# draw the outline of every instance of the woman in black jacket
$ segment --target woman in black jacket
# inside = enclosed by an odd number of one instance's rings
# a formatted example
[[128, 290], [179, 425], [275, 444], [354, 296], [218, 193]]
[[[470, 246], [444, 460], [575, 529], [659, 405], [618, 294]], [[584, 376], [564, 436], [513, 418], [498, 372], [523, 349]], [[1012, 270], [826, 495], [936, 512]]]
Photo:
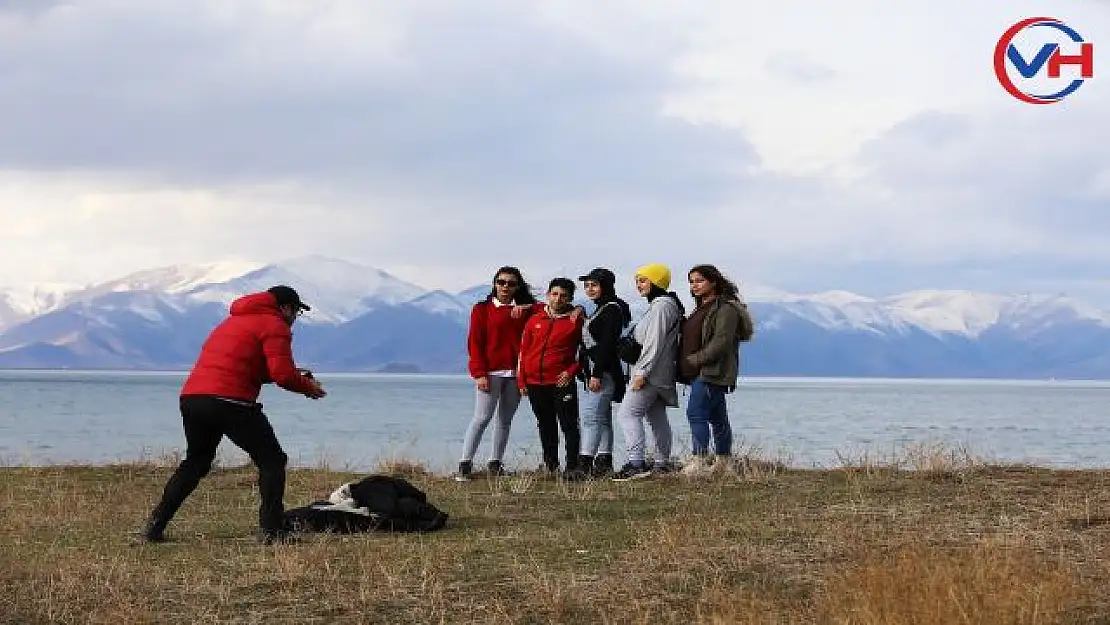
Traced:
[[612, 425], [612, 404], [622, 401], [625, 389], [625, 376], [618, 354], [618, 343], [624, 329], [631, 320], [630, 307], [615, 293], [615, 274], [606, 268], [596, 268], [578, 279], [583, 282], [585, 293], [597, 307], [583, 327], [579, 356], [581, 365], [580, 378], [584, 381], [585, 389], [579, 405], [583, 425], [578, 467], [596, 477], [610, 474], [613, 470], [612, 457], [613, 434]]

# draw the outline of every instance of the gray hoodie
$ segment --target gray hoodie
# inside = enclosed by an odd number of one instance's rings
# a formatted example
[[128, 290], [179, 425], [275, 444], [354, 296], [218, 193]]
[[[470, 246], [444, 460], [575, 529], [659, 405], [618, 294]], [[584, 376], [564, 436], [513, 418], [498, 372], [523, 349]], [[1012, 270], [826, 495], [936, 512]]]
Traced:
[[630, 368], [630, 377], [644, 376], [648, 384], [658, 389], [668, 406], [678, 406], [678, 399], [676, 381], [676, 361], [681, 322], [683, 315], [673, 298], [669, 296], [659, 296], [652, 301], [648, 309], [633, 330], [633, 336], [643, 346], [640, 357]]

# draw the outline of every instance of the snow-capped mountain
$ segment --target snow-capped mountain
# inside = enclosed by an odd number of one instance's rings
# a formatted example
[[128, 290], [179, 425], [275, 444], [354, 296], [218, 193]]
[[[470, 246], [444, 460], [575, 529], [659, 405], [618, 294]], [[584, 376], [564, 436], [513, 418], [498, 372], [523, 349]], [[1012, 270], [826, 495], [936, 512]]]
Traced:
[[305, 302], [312, 306], [312, 312], [306, 316], [305, 322], [334, 324], [347, 322], [380, 306], [394, 306], [414, 299], [426, 293], [423, 288], [403, 281], [383, 271], [342, 260], [318, 256], [309, 256], [266, 265], [225, 281], [198, 285], [185, 292], [198, 301], [226, 304], [245, 293], [263, 290], [275, 284], [287, 284], [296, 288]]
[[25, 320], [48, 312], [60, 306], [68, 294], [80, 289], [80, 285], [61, 283], [44, 283], [20, 288], [0, 288], [0, 333], [6, 328]]
[[[241, 262], [155, 268], [96, 285], [42, 285], [37, 288], [0, 290], [0, 367], [188, 368], [208, 331], [226, 315], [228, 304], [237, 297], [280, 283], [292, 285], [314, 309], [295, 327], [297, 358], [322, 370], [420, 369], [426, 371], [464, 372], [465, 340], [470, 308], [489, 293], [489, 284], [479, 284], [457, 293], [422, 288], [373, 267], [322, 256], [311, 256], [270, 263]], [[1066, 296], [1029, 294], [1010, 295], [961, 291], [916, 291], [888, 297], [873, 297], [842, 291], [796, 294], [757, 284], [740, 285], [757, 321], [756, 339], [743, 348], [743, 369], [747, 374], [994, 377], [1110, 377], [1110, 313]], [[628, 275], [618, 273], [618, 293], [630, 303], [635, 319], [647, 308]], [[679, 277], [673, 285], [689, 312], [693, 303]], [[548, 280], [531, 277], [536, 297], [542, 298]]]
[[149, 291], [173, 294], [186, 293], [205, 286], [224, 283], [261, 268], [263, 264], [247, 261], [242, 262], [228, 262], [192, 265], [174, 265], [145, 270], [130, 274], [119, 279], [95, 285], [72, 293], [70, 299], [89, 299], [105, 293], [114, 292]]

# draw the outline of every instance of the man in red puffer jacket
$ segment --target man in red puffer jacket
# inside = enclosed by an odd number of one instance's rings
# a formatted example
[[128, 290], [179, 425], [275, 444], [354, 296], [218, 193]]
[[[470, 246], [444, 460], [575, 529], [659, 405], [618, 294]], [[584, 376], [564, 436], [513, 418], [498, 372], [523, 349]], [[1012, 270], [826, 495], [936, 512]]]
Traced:
[[187, 447], [185, 457], [165, 487], [162, 499], [153, 511], [141, 536], [147, 542], [162, 542], [165, 528], [184, 501], [209, 471], [221, 439], [225, 436], [248, 454], [258, 469], [260, 539], [265, 545], [288, 539], [283, 526], [286, 456], [258, 399], [263, 384], [272, 382], [285, 389], [317, 400], [327, 394], [310, 373], [295, 366], [292, 355], [292, 325], [302, 312], [310, 309], [290, 286], [279, 285], [262, 292], [243, 296], [232, 303], [229, 316], [213, 330], [203, 345], [199, 356], [181, 391], [179, 401]]
[[578, 356], [578, 351], [584, 320], [571, 304], [574, 295], [575, 283], [566, 278], [555, 278], [549, 285], [546, 304], [534, 304], [534, 310], [525, 327], [520, 348], [520, 360], [517, 373], [518, 388], [527, 396], [537, 420], [545, 468], [552, 473], [558, 472], [559, 464], [558, 451], [559, 429], [563, 431], [566, 453], [566, 476], [576, 475], [580, 438], [578, 407], [575, 377], [581, 366]]

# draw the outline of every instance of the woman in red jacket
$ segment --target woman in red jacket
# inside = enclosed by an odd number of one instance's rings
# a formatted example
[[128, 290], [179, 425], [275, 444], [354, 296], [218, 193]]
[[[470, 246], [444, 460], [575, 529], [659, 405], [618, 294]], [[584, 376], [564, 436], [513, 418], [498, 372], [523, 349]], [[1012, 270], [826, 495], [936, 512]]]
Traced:
[[575, 283], [566, 278], [556, 278], [549, 284], [546, 306], [537, 305], [525, 328], [521, 343], [517, 382], [521, 392], [527, 395], [537, 420], [545, 468], [552, 473], [559, 469], [558, 446], [560, 428], [565, 439], [566, 475], [576, 474], [580, 440], [575, 377], [579, 370], [578, 347], [582, 334], [583, 318], [571, 304], [575, 289]]
[[491, 456], [487, 466], [489, 474], [495, 476], [504, 474], [503, 457], [508, 440], [511, 423], [521, 399], [515, 380], [522, 331], [536, 300], [521, 273], [516, 267], [506, 266], [500, 268], [495, 274], [490, 294], [472, 308], [468, 338], [469, 372], [476, 383], [476, 398], [474, 415], [465, 434], [463, 449], [456, 480], [467, 481], [472, 473], [474, 456], [481, 439], [496, 411], [497, 417]]

